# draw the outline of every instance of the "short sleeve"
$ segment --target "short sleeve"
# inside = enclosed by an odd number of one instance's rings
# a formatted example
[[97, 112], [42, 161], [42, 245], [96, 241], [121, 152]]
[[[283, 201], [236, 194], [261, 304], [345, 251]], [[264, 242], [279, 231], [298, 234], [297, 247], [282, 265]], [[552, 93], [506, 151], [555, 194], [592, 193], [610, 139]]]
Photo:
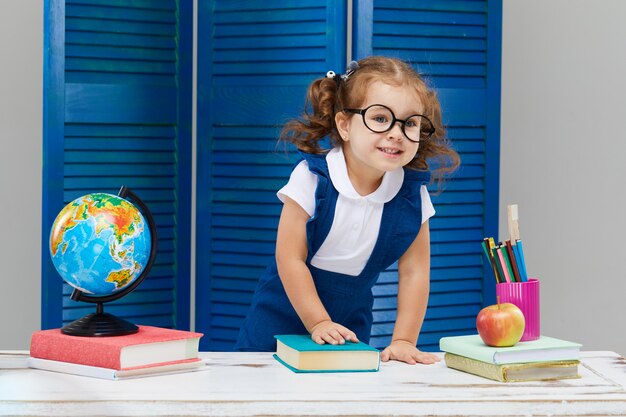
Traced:
[[318, 180], [317, 176], [308, 169], [308, 164], [304, 159], [295, 167], [290, 176], [288, 183], [277, 192], [277, 197], [284, 203], [286, 196], [298, 203], [311, 217], [315, 210], [315, 193]]
[[429, 195], [426, 185], [422, 185], [420, 191], [422, 207], [422, 224], [428, 220], [435, 214], [435, 210]]

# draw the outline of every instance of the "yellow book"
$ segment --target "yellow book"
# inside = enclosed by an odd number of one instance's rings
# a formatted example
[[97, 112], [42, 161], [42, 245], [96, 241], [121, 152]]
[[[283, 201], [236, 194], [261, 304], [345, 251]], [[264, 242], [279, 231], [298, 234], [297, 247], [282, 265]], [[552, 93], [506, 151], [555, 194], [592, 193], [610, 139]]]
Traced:
[[534, 381], [580, 378], [578, 371], [578, 366], [580, 362], [578, 360], [552, 361], [521, 363], [505, 364], [500, 365], [484, 362], [469, 358], [449, 353], [445, 353], [444, 359], [446, 364], [449, 368], [455, 369], [490, 379], [502, 382], [511, 382]]

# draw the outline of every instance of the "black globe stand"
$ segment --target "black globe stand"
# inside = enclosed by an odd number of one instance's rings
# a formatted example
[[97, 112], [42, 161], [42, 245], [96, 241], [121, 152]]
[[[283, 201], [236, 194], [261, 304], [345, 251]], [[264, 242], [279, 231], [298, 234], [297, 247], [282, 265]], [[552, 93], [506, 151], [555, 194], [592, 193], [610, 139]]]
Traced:
[[104, 303], [116, 300], [132, 292], [146, 277], [153, 265], [156, 257], [157, 247], [157, 231], [154, 219], [150, 211], [143, 201], [126, 187], [122, 186], [117, 196], [126, 199], [131, 198], [136, 204], [144, 215], [148, 224], [151, 236], [151, 245], [149, 259], [145, 268], [137, 279], [130, 285], [121, 291], [110, 295], [102, 296], [90, 296], [75, 288], [70, 297], [72, 300], [96, 303], [96, 311], [76, 320], [61, 328], [61, 333], [73, 336], [93, 337], [108, 336], [119, 336], [136, 333], [139, 329], [136, 325], [114, 315], [109, 313], [105, 313], [103, 305]]
[[104, 313], [102, 303], [97, 303], [96, 307], [96, 311], [72, 322], [61, 329], [62, 333], [74, 336], [116, 336], [136, 333], [138, 330], [138, 326], [114, 315], [109, 313]]

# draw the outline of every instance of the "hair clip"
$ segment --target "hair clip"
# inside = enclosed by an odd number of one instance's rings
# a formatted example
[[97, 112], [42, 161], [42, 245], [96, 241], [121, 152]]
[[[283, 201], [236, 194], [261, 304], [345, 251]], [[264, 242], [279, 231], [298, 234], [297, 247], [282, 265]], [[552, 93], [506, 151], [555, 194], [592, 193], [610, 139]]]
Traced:
[[333, 79], [335, 80], [337, 87], [339, 87], [341, 81], [341, 77], [340, 75], [335, 73], [335, 72], [331, 70], [326, 73], [326, 78]]
[[357, 61], [351, 61], [348, 65], [345, 74], [341, 76], [342, 80], [345, 81], [347, 80], [349, 76], [353, 74], [359, 67], [359, 65]]
[[326, 78], [334, 79], [338, 87], [342, 81], [347, 81], [349, 76], [355, 72], [359, 68], [359, 64], [355, 61], [351, 61], [348, 65], [345, 74], [342, 75], [338, 74], [331, 70], [326, 73]]

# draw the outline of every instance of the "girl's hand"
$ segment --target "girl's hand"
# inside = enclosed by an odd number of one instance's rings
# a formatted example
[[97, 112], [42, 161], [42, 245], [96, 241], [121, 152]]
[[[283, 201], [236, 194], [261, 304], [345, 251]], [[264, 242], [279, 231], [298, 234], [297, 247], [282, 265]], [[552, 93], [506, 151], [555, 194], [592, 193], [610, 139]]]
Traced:
[[384, 362], [391, 360], [401, 361], [412, 365], [417, 363], [428, 364], [433, 364], [440, 361], [439, 357], [433, 354], [427, 352], [423, 352], [417, 349], [412, 343], [402, 340], [395, 340], [386, 348], [385, 348], [381, 354], [381, 360]]
[[346, 340], [354, 342], [359, 342], [354, 332], [341, 325], [330, 320], [325, 320], [315, 325], [311, 331], [311, 336], [312, 340], [319, 344], [323, 344], [326, 343], [334, 345], [339, 344], [344, 344]]

